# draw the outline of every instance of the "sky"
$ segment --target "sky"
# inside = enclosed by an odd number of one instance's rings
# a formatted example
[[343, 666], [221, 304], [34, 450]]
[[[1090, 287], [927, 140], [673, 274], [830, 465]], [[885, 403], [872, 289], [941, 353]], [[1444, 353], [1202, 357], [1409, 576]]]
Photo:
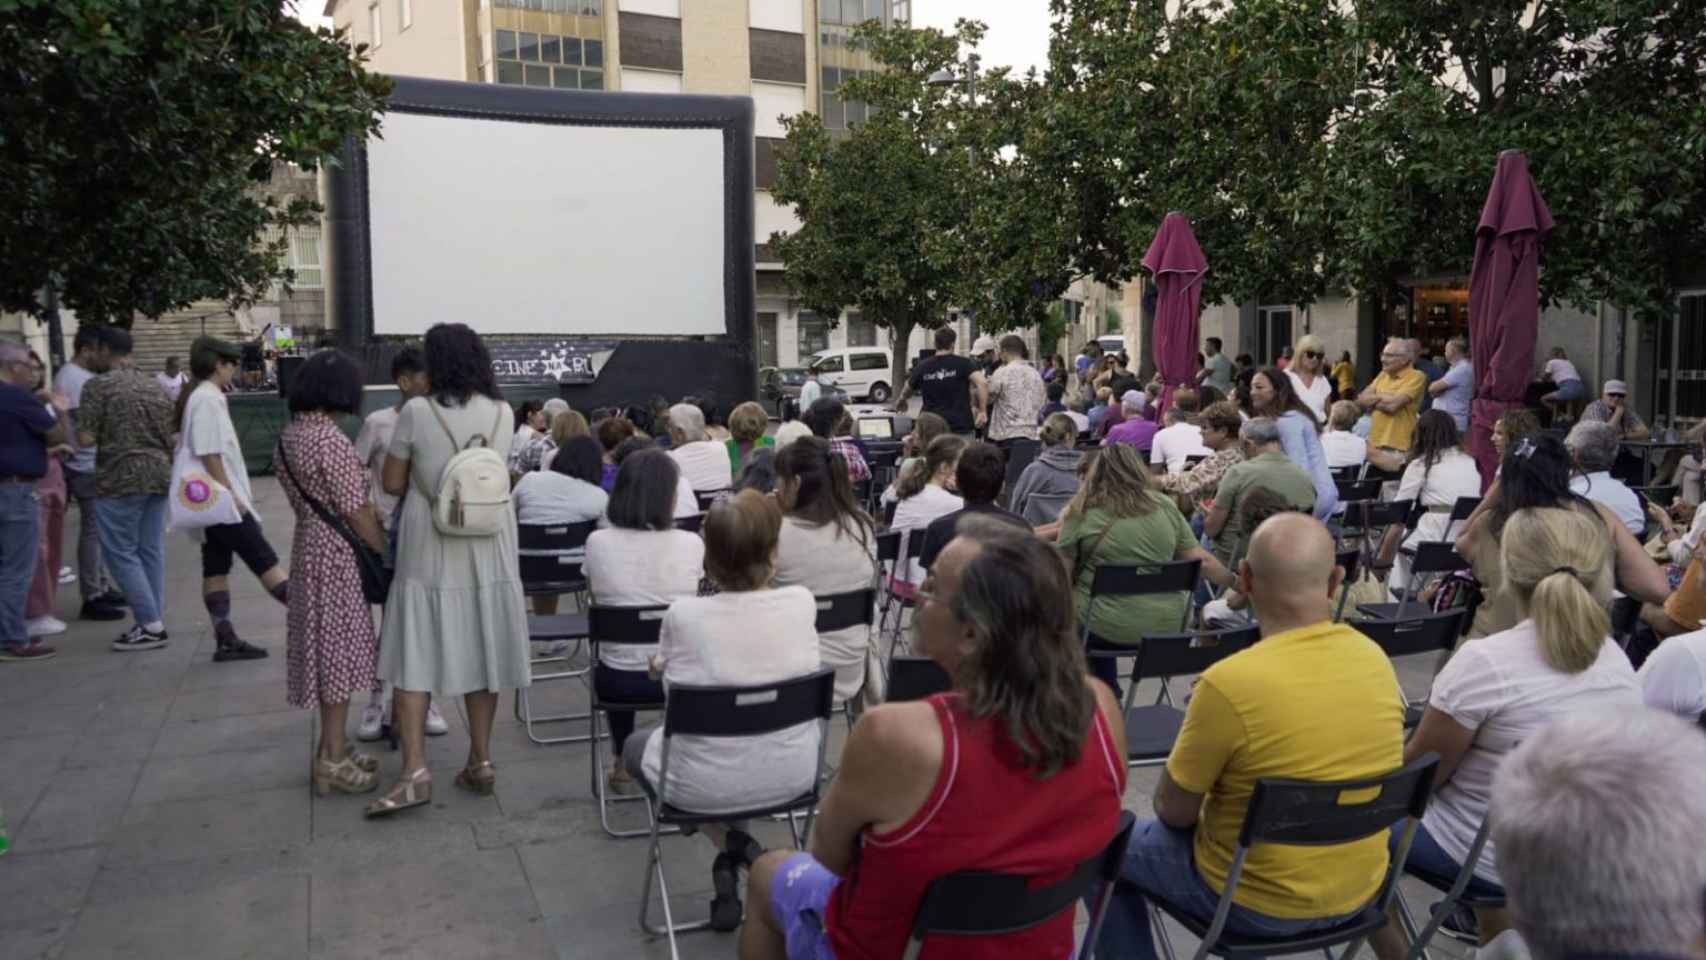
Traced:
[[[958, 18], [967, 17], [982, 20], [989, 28], [981, 48], [984, 67], [1012, 66], [1017, 74], [1034, 65], [1041, 71], [1046, 64], [1049, 38], [1049, 0], [913, 0], [914, 23], [918, 26], [951, 29]], [[309, 24], [328, 23], [319, 16], [325, 0], [296, 0], [299, 17]]]

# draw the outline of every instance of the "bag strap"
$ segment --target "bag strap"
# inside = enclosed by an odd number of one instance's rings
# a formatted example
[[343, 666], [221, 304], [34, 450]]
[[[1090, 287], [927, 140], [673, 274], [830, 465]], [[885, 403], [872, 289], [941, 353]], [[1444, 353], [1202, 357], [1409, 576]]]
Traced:
[[275, 454], [276, 458], [283, 468], [284, 475], [302, 498], [328, 527], [341, 536], [354, 549], [373, 548], [359, 537], [342, 516], [335, 514], [317, 499], [312, 496], [295, 476], [284, 449], [282, 436], [277, 444]]

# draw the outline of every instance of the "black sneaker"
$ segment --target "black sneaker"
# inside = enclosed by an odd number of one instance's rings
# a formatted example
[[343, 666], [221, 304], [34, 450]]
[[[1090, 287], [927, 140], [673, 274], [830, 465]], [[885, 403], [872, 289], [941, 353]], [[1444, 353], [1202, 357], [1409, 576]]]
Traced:
[[126, 614], [122, 608], [106, 603], [103, 598], [97, 597], [83, 603], [80, 612], [80, 618], [84, 620], [97, 621], [113, 621], [125, 619]]
[[111, 643], [112, 650], [126, 652], [151, 650], [165, 647], [168, 642], [168, 635], [165, 630], [153, 631], [145, 629], [140, 625], [134, 625], [131, 629]]
[[228, 621], [215, 626], [217, 648], [212, 661], [221, 662], [261, 659], [269, 656], [268, 651], [240, 639]]
[[126, 596], [115, 589], [109, 589], [108, 591], [98, 596], [94, 600], [105, 605], [122, 608], [128, 608], [129, 606]]

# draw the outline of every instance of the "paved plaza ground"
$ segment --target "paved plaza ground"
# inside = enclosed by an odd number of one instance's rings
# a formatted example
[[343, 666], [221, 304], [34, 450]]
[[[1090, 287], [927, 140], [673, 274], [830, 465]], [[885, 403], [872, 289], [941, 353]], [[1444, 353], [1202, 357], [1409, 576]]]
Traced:
[[[165, 650], [120, 655], [107, 648], [119, 625], [75, 621], [77, 589], [61, 587], [58, 614], [72, 624], [52, 662], [0, 664], [0, 802], [11, 827], [13, 852], [0, 859], [0, 958], [434, 958], [667, 958], [667, 943], [646, 938], [635, 925], [646, 841], [606, 838], [590, 793], [586, 745], [534, 746], [503, 697], [493, 750], [499, 773], [495, 797], [477, 797], [450, 783], [466, 752], [461, 702], [444, 704], [452, 732], [429, 742], [435, 789], [433, 806], [379, 822], [361, 818], [366, 796], [313, 797], [308, 784], [315, 715], [286, 706], [284, 613], [245, 571], [233, 576], [234, 620], [245, 637], [273, 651], [265, 661], [218, 664], [199, 596], [199, 557], [182, 534], [168, 536], [167, 624], [173, 641]], [[710, 897], [710, 847], [700, 838], [665, 840], [677, 916], [700, 918]], [[262, 478], [255, 489], [269, 538], [287, 555], [293, 518], [276, 482]], [[734, 936], [700, 932], [680, 939], [683, 957], [733, 958]], [[534, 702], [552, 712], [585, 700], [578, 680], [539, 687]], [[1155, 771], [1134, 770], [1127, 795], [1127, 808], [1147, 816]], [[1412, 696], [1424, 691], [1432, 663], [1401, 665]], [[397, 777], [400, 759], [378, 744], [385, 784]], [[780, 844], [786, 830], [766, 824], [760, 839]], [[644, 812], [628, 803], [619, 814], [636, 824]], [[75, 508], [66, 540], [75, 543]]]

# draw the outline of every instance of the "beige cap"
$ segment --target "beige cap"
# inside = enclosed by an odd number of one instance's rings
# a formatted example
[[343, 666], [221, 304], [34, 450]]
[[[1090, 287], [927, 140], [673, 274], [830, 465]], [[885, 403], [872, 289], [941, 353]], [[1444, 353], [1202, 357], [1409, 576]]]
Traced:
[[1618, 394], [1627, 395], [1629, 391], [1626, 382], [1619, 380], [1606, 380], [1602, 393], [1607, 394]]
[[996, 342], [992, 337], [985, 335], [977, 338], [973, 345], [971, 353], [975, 356], [998, 349]]

